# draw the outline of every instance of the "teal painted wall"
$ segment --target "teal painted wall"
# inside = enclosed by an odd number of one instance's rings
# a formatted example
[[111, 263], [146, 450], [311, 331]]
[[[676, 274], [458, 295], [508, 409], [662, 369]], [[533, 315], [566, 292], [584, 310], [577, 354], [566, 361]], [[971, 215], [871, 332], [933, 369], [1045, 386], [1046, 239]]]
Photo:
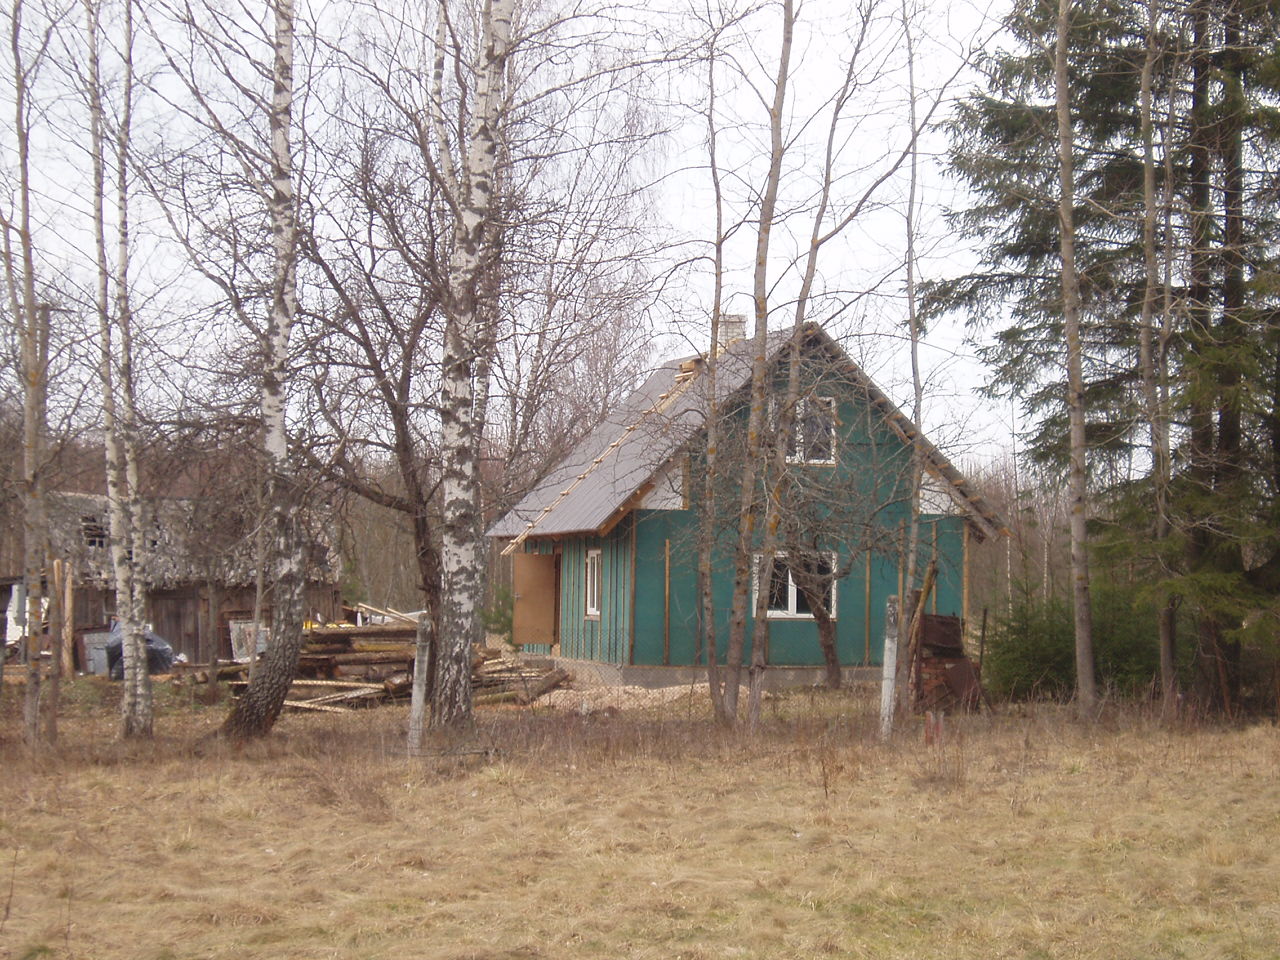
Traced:
[[[631, 654], [633, 517], [628, 516], [606, 537], [567, 537], [557, 541], [531, 539], [525, 542], [526, 552], [559, 553], [560, 581], [558, 636], [561, 656], [622, 665], [628, 663]], [[586, 617], [586, 555], [592, 548], [601, 550], [601, 604], [599, 617]], [[552, 651], [545, 645], [529, 645], [525, 650], [537, 654], [548, 654]]]
[[[622, 522], [609, 536], [565, 538], [562, 542], [559, 640], [561, 656], [617, 664], [627, 664], [630, 654], [632, 596], [631, 575], [631, 538], [632, 520]], [[598, 618], [586, 617], [585, 575], [587, 550], [601, 549], [601, 610]]]
[[[691, 531], [696, 518], [692, 511], [638, 511], [636, 526], [635, 664], [652, 665], [686, 665], [705, 662], [701, 653], [696, 568], [696, 544]], [[854, 559], [848, 574], [837, 582], [837, 651], [842, 665], [881, 664], [886, 598], [898, 593], [899, 562], [896, 550], [891, 554], [872, 553], [870, 566], [871, 596], [869, 619], [866, 590], [868, 566], [865, 553]], [[937, 589], [927, 611], [960, 616], [962, 600], [963, 519], [956, 517], [927, 517], [921, 531], [920, 556], [925, 563], [932, 555], [936, 527], [939, 570]], [[769, 620], [768, 662], [780, 666], [822, 665], [816, 625], [812, 620]], [[728, 615], [732, 597], [732, 565], [728, 551], [719, 551], [714, 561], [713, 587], [719, 657], [723, 660], [728, 631]], [[669, 541], [671, 552], [670, 611], [665, 603], [665, 548]]]

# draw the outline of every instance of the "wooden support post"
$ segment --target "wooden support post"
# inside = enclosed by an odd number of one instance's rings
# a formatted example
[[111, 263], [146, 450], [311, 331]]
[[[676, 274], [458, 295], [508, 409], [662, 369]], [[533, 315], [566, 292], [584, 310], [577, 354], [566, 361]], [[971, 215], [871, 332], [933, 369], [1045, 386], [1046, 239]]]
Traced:
[[865, 587], [864, 610], [864, 651], [863, 666], [871, 665], [871, 602], [872, 598], [871, 581], [871, 551], [867, 550], [865, 557]]
[[928, 603], [930, 592], [936, 590], [937, 562], [931, 562], [928, 568], [920, 591], [912, 591], [908, 602], [909, 617], [906, 621], [908, 625], [907, 639], [908, 675], [908, 689], [910, 693], [912, 706], [915, 706], [921, 691], [921, 641], [924, 611]]
[[50, 643], [51, 659], [48, 671], [48, 691], [45, 703], [41, 705], [42, 721], [42, 734], [50, 744], [57, 741], [57, 717], [59, 706], [61, 681], [63, 674], [63, 623], [65, 618], [63, 609], [64, 593], [63, 583], [64, 565], [62, 559], [55, 559], [48, 569], [49, 575], [48, 635]]
[[881, 691], [880, 726], [880, 735], [882, 740], [888, 740], [892, 734], [896, 696], [896, 683], [899, 623], [899, 599], [897, 595], [888, 597], [886, 603]]
[[664, 598], [663, 621], [663, 665], [670, 666], [670, 609], [671, 575], [671, 562], [670, 539], [664, 539]]
[[970, 525], [966, 519], [962, 524], [962, 576], [961, 619], [961, 637], [963, 641], [970, 625], [969, 612], [970, 580]]
[[988, 608], [984, 606], [982, 613], [981, 626], [979, 640], [978, 674], [981, 679], [985, 654], [985, 649], [988, 615]]
[[898, 589], [897, 594], [900, 599], [904, 596], [905, 584], [904, 579], [905, 575], [904, 566], [904, 560], [907, 552], [910, 549], [906, 542], [907, 531], [904, 523], [900, 522], [899, 531], [899, 539], [900, 549], [898, 555]]
[[75, 608], [74, 601], [75, 591], [73, 566], [69, 563], [64, 567], [63, 578], [63, 618], [62, 663], [63, 675], [70, 677], [75, 673]]
[[[932, 526], [932, 553], [931, 560], [936, 568], [939, 555], [939, 522], [935, 520]], [[935, 590], [932, 597], [931, 613], [936, 616], [938, 612], [938, 591]]]

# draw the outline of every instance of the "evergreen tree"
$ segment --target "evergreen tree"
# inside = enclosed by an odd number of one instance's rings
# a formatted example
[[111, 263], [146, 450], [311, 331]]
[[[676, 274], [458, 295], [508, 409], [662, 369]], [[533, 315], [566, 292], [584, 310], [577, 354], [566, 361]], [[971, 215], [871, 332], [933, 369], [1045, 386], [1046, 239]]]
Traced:
[[[1280, 130], [1276, 25], [1280, 5], [1271, 0], [1205, 0], [1157, 9], [1130, 0], [1081, 0], [1072, 10], [1069, 67], [1073, 114], [1076, 250], [1079, 267], [1092, 482], [1107, 498], [1100, 524], [1126, 564], [1148, 564], [1155, 589], [1180, 596], [1196, 621], [1199, 695], [1229, 712], [1239, 699], [1241, 626], [1280, 613], [1280, 369], [1276, 319], [1275, 153]], [[990, 54], [983, 65], [987, 87], [966, 99], [951, 124], [953, 171], [971, 188], [975, 205], [953, 215], [957, 227], [980, 245], [981, 269], [929, 290], [931, 311], [965, 310], [980, 324], [1008, 319], [985, 354], [993, 369], [992, 390], [1019, 396], [1037, 424], [1029, 449], [1042, 462], [1061, 465], [1066, 461], [1065, 370], [1059, 278], [1053, 58], [1055, 2], [1020, 0], [1006, 22], [1011, 46]], [[1164, 285], [1157, 308], [1169, 334], [1160, 341], [1160, 391], [1172, 426], [1173, 462], [1167, 505], [1168, 537], [1154, 535], [1149, 405], [1144, 403], [1139, 355], [1143, 301], [1148, 289], [1143, 246], [1144, 178], [1149, 173], [1160, 201], [1154, 238]], [[1147, 159], [1140, 105], [1144, 62], [1149, 67], [1152, 151]]]

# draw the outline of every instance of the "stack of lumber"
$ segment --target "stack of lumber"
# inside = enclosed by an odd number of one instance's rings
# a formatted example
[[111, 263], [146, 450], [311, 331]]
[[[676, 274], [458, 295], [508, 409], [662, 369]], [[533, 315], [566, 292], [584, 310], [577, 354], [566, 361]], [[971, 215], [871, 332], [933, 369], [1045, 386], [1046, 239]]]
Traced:
[[[287, 709], [336, 713], [393, 702], [409, 696], [412, 686], [412, 647], [402, 669], [379, 681], [357, 680], [333, 676], [326, 677], [302, 676], [295, 680], [285, 703]], [[497, 651], [481, 649], [473, 659], [472, 683], [476, 694], [473, 701], [478, 705], [504, 703], [529, 704], [570, 680], [569, 672], [552, 666], [537, 666], [501, 656]], [[233, 691], [242, 690], [248, 681], [238, 679], [230, 681]], [[354, 654], [325, 654], [327, 658]], [[377, 662], [401, 664], [388, 659]]]
[[475, 704], [511, 702], [527, 705], [551, 690], [567, 682], [570, 678], [568, 672], [562, 669], [535, 666], [517, 660], [496, 656], [476, 664], [473, 660], [472, 678]]
[[337, 624], [310, 628], [306, 633], [305, 643], [299, 662], [299, 676], [312, 679], [336, 680], [346, 678], [377, 683], [393, 675], [410, 669], [414, 658], [415, 624], [401, 621], [382, 624], [357, 625]]

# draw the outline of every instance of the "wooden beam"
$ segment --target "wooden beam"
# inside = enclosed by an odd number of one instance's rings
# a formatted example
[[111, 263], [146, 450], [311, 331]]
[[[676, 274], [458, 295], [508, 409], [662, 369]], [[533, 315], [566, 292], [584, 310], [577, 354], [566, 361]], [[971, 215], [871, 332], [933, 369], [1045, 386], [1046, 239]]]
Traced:
[[872, 596], [871, 581], [871, 551], [867, 549], [865, 563], [865, 598], [864, 631], [864, 650], [863, 665], [868, 666], [871, 662], [871, 600]]
[[670, 666], [670, 585], [671, 563], [670, 538], [664, 540], [664, 597], [663, 630], [664, 634], [663, 645], [663, 666]]
[[73, 677], [75, 673], [74, 658], [75, 641], [74, 604], [75, 584], [74, 567], [69, 562], [64, 569], [63, 623], [62, 652], [62, 666], [64, 676]]
[[634, 666], [635, 660], [635, 607], [636, 599], [638, 518], [633, 511], [630, 531], [629, 620], [628, 663]]
[[596, 532], [598, 536], [606, 536], [614, 530], [624, 517], [637, 507], [647, 494], [654, 489], [654, 483], [651, 479], [638, 489], [611, 514], [609, 518]]
[[963, 640], [969, 624], [970, 561], [970, 524], [966, 521], [962, 526], [962, 576], [961, 619], [961, 635]]

